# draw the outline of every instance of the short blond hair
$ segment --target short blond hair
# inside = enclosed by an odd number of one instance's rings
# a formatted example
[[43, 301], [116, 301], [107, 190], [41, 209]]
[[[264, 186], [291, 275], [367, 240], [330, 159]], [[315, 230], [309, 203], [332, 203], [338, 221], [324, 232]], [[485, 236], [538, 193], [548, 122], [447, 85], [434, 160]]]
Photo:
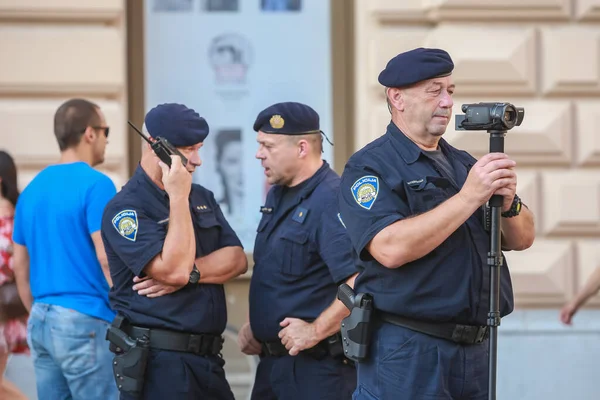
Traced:
[[286, 135], [288, 139], [291, 143], [296, 144], [301, 140], [305, 140], [310, 143], [312, 147], [316, 149], [318, 154], [322, 153], [323, 149], [323, 138], [321, 134], [315, 134], [293, 135]]

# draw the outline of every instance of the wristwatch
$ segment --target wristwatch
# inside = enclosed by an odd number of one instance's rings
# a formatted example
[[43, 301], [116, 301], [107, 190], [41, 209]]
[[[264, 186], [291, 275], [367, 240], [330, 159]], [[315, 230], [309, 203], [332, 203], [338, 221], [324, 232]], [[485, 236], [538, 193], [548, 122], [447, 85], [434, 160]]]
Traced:
[[501, 213], [501, 216], [505, 218], [510, 218], [519, 215], [523, 204], [520, 198], [515, 194], [511, 207], [508, 211], [504, 212]]
[[194, 263], [192, 271], [190, 272], [188, 284], [197, 284], [200, 278], [200, 273]]

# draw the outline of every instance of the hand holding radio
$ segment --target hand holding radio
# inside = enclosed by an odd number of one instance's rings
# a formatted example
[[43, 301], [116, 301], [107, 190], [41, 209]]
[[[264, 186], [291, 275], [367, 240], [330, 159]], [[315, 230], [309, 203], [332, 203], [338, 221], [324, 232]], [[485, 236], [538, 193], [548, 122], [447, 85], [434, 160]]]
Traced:
[[171, 199], [188, 198], [191, 188], [192, 176], [179, 160], [181, 158], [176, 155], [169, 156], [172, 161], [172, 166], [169, 168], [164, 162], [160, 161], [159, 164], [162, 170], [162, 180], [165, 190]]
[[147, 142], [151, 145], [151, 147], [154, 152], [163, 163], [170, 167], [171, 167], [171, 155], [176, 155], [180, 159], [183, 166], [187, 168], [188, 159], [175, 147], [168, 142], [165, 138], [158, 136], [155, 140], [151, 140], [146, 136], [132, 123], [128, 121], [129, 125]]

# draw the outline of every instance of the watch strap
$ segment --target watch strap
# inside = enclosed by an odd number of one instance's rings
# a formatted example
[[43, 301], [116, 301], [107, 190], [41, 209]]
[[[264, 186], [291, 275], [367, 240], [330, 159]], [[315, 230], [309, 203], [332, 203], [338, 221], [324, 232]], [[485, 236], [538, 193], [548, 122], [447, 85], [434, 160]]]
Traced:
[[511, 207], [508, 211], [504, 212], [501, 213], [501, 216], [505, 218], [509, 218], [514, 217], [519, 215], [521, 211], [523, 205], [521, 199], [515, 193]]

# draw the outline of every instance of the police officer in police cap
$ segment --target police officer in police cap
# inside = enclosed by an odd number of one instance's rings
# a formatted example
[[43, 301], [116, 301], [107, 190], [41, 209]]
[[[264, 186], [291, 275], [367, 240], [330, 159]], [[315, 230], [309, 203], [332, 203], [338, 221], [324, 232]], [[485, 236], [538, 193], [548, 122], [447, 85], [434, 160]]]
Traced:
[[272, 186], [261, 209], [262, 217], [258, 227], [254, 250], [254, 265], [249, 294], [249, 322], [240, 330], [239, 341], [243, 353], [260, 355], [252, 396], [255, 400], [301, 400], [308, 399], [335, 400], [349, 399], [356, 385], [356, 369], [344, 356], [339, 332], [341, 321], [349, 312], [336, 298], [337, 285], [346, 282], [352, 285], [356, 274], [350, 241], [345, 228], [338, 217], [336, 194], [339, 188], [339, 177], [322, 158], [322, 134], [319, 124], [319, 115], [309, 106], [295, 101], [271, 105], [259, 113], [254, 124], [258, 145], [256, 156], [261, 162], [267, 180]]
[[[452, 75], [454, 65], [449, 53], [440, 49], [419, 48], [402, 53], [391, 59], [379, 76], [379, 81], [385, 88], [391, 119], [385, 134], [358, 151], [347, 162], [340, 185], [339, 204], [342, 219], [350, 236], [355, 253], [364, 264], [356, 281], [356, 293], [371, 293], [376, 314], [367, 360], [358, 364], [358, 384], [355, 399], [488, 399], [488, 363], [487, 314], [489, 310], [490, 268], [486, 263], [491, 237], [484, 227], [482, 207], [494, 193], [503, 197], [502, 218], [502, 246], [504, 250], [523, 250], [532, 245], [535, 236], [533, 215], [516, 193], [517, 185], [516, 163], [503, 153], [490, 153], [477, 160], [466, 152], [455, 148], [442, 138], [451, 117], [455, 87]], [[513, 294], [508, 266], [503, 258], [501, 273], [500, 314], [504, 316], [513, 311]]]
[[198, 152], [209, 132], [208, 124], [198, 113], [182, 104], [159, 104], [145, 116], [145, 129], [152, 139], [161, 137], [169, 141], [188, 160], [185, 166], [179, 156], [173, 154], [170, 167], [159, 160], [149, 145], [145, 146], [141, 160], [133, 176], [105, 208], [101, 229], [114, 285], [109, 295], [111, 306], [118, 314], [109, 332], [110, 347], [116, 354], [114, 363], [115, 377], [123, 399], [139, 398], [156, 400], [189, 398], [234, 399], [223, 369], [224, 361], [220, 355], [227, 315], [223, 283], [245, 272], [247, 268], [247, 260], [239, 240], [225, 219], [212, 193], [204, 187], [192, 183], [192, 172], [202, 164]]

